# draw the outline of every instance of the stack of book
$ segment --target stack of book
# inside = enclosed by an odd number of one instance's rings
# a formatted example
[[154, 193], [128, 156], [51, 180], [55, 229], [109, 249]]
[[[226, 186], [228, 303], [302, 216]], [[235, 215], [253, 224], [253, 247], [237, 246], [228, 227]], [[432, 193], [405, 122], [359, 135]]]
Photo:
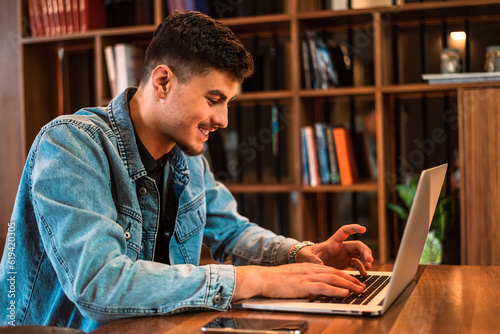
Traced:
[[342, 86], [352, 86], [353, 81], [349, 53], [346, 45], [339, 45], [330, 40], [327, 36], [321, 36], [314, 30], [307, 30], [301, 33], [301, 51], [302, 55], [303, 83], [304, 88], [309, 89], [327, 89]]
[[329, 184], [333, 184], [350, 185], [362, 178], [373, 178], [374, 176], [372, 171], [376, 169], [374, 158], [370, 153], [366, 135], [363, 131], [352, 135], [349, 129], [342, 127], [336, 127], [323, 123], [318, 122], [313, 125], [304, 126], [301, 130], [303, 178], [303, 184], [313, 186]]
[[33, 37], [46, 36], [52, 36], [82, 32], [92, 29], [104, 28], [106, 26], [105, 3], [103, 0], [27, 0], [31, 34]]
[[244, 0], [214, 0], [166, 0], [167, 8], [169, 12], [176, 10], [183, 12], [192, 10], [199, 11], [215, 18], [222, 19], [232, 17], [239, 17], [255, 15], [262, 15], [278, 13], [283, 11], [283, 7], [282, 0]]
[[133, 86], [138, 86], [140, 81], [145, 50], [139, 46], [127, 43], [118, 43], [114, 45], [107, 45], [104, 49], [107, 72], [111, 95], [113, 98], [120, 94], [125, 88]]

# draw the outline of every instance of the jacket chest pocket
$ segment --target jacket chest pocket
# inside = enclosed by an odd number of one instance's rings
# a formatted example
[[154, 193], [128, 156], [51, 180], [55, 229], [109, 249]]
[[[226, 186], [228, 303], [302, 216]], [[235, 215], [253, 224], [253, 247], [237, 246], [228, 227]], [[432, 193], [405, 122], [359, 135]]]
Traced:
[[171, 241], [175, 244], [170, 247], [174, 263], [189, 263], [195, 265], [199, 265], [199, 256], [203, 239], [203, 231], [206, 224], [206, 213], [205, 196], [202, 194], [189, 203], [180, 208], [177, 217], [175, 229], [175, 239]]
[[125, 240], [126, 244], [126, 254], [131, 260], [136, 261], [139, 257], [141, 250], [142, 226], [139, 220], [127, 214], [128, 213], [119, 212], [117, 222], [123, 230], [123, 236]]
[[200, 233], [203, 229], [206, 223], [206, 215], [205, 194], [203, 193], [198, 196], [192, 201], [180, 207], [178, 212], [176, 224], [175, 228], [175, 232], [176, 238], [179, 243], [184, 243], [190, 238]]

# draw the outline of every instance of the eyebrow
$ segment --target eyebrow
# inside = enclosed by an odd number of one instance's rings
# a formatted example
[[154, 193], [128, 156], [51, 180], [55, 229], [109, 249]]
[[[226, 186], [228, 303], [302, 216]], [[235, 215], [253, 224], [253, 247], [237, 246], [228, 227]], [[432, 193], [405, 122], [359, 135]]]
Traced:
[[[216, 89], [215, 90], [211, 90], [207, 93], [210, 95], [214, 95], [218, 96], [224, 101], [228, 100], [228, 97], [223, 93], [220, 90]], [[232, 101], [235, 97], [234, 95], [229, 101]]]

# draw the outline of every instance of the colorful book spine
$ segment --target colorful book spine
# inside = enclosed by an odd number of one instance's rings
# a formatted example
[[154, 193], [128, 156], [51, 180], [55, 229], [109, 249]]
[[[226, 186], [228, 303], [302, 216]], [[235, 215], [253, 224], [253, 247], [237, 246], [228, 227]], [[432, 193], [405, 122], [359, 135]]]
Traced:
[[316, 146], [318, 159], [319, 172], [321, 184], [330, 184], [330, 168], [329, 164], [327, 143], [326, 132], [326, 124], [322, 123], [314, 123], [314, 130], [316, 142]]
[[337, 127], [333, 129], [334, 139], [336, 146], [338, 163], [340, 175], [341, 185], [350, 185], [356, 182], [358, 178], [353, 148], [352, 139], [350, 133], [347, 129], [341, 127]]
[[306, 143], [307, 149], [307, 153], [309, 168], [309, 180], [311, 186], [316, 186], [320, 184], [319, 168], [318, 164], [317, 153], [316, 155], [317, 150], [316, 147], [314, 130], [312, 126], [306, 126], [304, 130], [305, 130]]
[[306, 134], [305, 128], [301, 128], [301, 143], [302, 171], [303, 185], [307, 185], [306, 186], [310, 185], [309, 173], [308, 152]]
[[326, 136], [327, 138], [328, 155], [330, 170], [330, 184], [339, 184], [341, 183], [340, 179], [340, 175], [338, 166], [337, 155], [334, 138], [333, 131], [333, 126], [327, 126]]

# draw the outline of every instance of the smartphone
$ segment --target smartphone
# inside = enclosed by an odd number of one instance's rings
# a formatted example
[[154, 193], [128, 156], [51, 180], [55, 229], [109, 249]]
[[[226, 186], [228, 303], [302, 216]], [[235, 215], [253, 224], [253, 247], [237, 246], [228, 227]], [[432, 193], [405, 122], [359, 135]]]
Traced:
[[274, 334], [278, 333], [297, 334], [301, 334], [305, 332], [307, 328], [307, 321], [297, 320], [271, 319], [247, 318], [217, 317], [213, 320], [202, 327], [202, 332], [213, 333], [251, 333], [260, 334], [265, 333]]

